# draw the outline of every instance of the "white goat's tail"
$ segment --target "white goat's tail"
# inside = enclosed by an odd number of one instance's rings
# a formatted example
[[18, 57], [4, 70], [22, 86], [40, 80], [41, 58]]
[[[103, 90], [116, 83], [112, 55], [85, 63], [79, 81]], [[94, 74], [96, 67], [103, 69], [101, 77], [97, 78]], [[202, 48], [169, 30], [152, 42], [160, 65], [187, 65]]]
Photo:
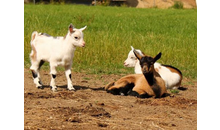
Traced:
[[36, 54], [37, 52], [35, 47], [33, 43], [34, 40], [38, 34], [38, 32], [36, 31], [34, 31], [31, 36], [31, 44], [32, 50], [30, 55], [31, 61], [31, 62], [36, 60]]
[[34, 31], [31, 36], [31, 43], [33, 41], [38, 33], [37, 31]]

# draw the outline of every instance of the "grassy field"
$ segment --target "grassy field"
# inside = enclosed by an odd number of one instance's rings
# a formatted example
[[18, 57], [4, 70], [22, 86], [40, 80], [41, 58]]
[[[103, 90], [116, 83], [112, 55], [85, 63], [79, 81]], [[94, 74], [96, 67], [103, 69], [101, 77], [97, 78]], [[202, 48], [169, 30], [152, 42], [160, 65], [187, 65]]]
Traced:
[[[124, 60], [126, 59], [131, 45], [136, 48], [141, 50], [146, 53], [153, 56], [162, 51], [162, 56], [159, 63], [172, 65], [180, 69], [185, 77], [195, 79], [197, 78], [197, 9], [188, 10], [180, 9], [182, 10], [172, 9], [140, 9], [124, 7], [82, 6], [84, 5], [24, 5], [24, 66], [29, 69], [30, 65], [29, 54], [31, 50], [30, 42], [31, 34], [34, 31], [45, 32], [54, 36], [65, 36], [67, 32], [68, 26], [71, 22], [77, 29], [87, 25], [87, 28], [84, 32], [84, 39], [86, 43], [86, 48], [76, 48], [73, 64], [73, 71], [91, 73], [105, 73], [109, 74], [114, 73], [116, 74], [121, 73], [134, 73], [133, 68], [125, 68], [123, 65]], [[48, 63], [43, 69], [48, 69]]]

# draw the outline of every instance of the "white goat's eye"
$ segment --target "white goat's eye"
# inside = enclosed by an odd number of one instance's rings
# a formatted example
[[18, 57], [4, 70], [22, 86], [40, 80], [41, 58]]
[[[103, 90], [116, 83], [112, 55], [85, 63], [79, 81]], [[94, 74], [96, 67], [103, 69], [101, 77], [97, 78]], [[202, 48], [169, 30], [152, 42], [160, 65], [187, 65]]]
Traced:
[[77, 37], [73, 37], [77, 40], [79, 38]]

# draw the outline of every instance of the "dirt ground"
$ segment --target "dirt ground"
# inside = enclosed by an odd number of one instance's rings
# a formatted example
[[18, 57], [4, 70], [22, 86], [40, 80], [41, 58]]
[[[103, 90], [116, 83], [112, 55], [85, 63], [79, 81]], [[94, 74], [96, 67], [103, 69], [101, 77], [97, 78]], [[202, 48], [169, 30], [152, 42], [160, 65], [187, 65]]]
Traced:
[[103, 87], [110, 82], [118, 79], [125, 75], [98, 75], [72, 72], [72, 80], [76, 91], [70, 91], [66, 90], [66, 86], [67, 82], [63, 71], [58, 72], [56, 80], [58, 87], [58, 92], [52, 92], [49, 87], [50, 79], [49, 71], [41, 71], [41, 77], [45, 87], [44, 89], [37, 89], [33, 82], [31, 73], [28, 69], [24, 69], [24, 129], [67, 129], [76, 130], [109, 129], [128, 130], [126, 129], [139, 130], [145, 129], [150, 130], [193, 130], [197, 129], [197, 82], [184, 78], [182, 85], [188, 89], [180, 92], [177, 94], [172, 94], [166, 97], [158, 99], [152, 98], [142, 99], [130, 96], [125, 96], [113, 95], [103, 90]]

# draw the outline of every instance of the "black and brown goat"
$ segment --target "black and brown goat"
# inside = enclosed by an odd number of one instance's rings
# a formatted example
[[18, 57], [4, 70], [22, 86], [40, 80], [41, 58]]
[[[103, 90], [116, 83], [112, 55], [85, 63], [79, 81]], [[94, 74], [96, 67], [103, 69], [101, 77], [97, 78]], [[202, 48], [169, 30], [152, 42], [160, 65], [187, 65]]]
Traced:
[[110, 83], [106, 85], [105, 89], [106, 91], [116, 95], [129, 95], [136, 96], [142, 98], [153, 97], [158, 98], [162, 96], [166, 93], [166, 89], [164, 80], [161, 77], [155, 70], [154, 67], [154, 63], [161, 57], [161, 53], [160, 53], [153, 58], [150, 56], [145, 56], [147, 55], [141, 56], [134, 48], [134, 53], [140, 62], [143, 74], [131, 74], [123, 77], [115, 82]]

